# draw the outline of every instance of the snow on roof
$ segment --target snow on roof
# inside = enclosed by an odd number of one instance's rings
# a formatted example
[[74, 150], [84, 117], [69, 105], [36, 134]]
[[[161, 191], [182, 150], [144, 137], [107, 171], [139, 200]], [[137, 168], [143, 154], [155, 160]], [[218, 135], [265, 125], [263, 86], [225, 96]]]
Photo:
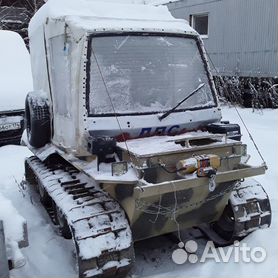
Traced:
[[14, 110], [19, 109], [24, 109], [25, 101], [26, 94], [33, 89], [31, 70], [30, 59], [29, 53], [25, 45], [23, 40], [20, 35], [14, 32], [1, 30], [0, 33], [0, 79], [0, 111]]
[[[194, 31], [185, 20], [175, 19], [171, 14], [166, 6], [160, 6], [156, 7], [152, 5], [146, 5], [147, 1], [139, 0], [118, 0], [116, 3], [111, 0], [90, 0], [49, 0], [34, 16], [31, 20], [29, 26], [29, 34], [31, 34], [41, 25], [45, 22], [47, 18], [54, 19], [62, 19], [81, 28], [88, 29], [92, 29], [102, 27], [107, 29], [109, 25], [112, 28], [124, 28], [129, 27], [134, 28], [135, 26], [143, 28], [165, 28], [180, 29], [184, 31]], [[81, 25], [83, 21], [85, 25]]]

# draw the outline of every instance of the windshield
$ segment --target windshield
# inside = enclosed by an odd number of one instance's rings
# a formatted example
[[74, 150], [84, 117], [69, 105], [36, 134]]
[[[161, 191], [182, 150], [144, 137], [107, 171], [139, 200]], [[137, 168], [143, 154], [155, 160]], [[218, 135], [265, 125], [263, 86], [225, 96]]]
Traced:
[[179, 107], [177, 111], [190, 108], [205, 107], [215, 105], [204, 64], [198, 48], [195, 39], [182, 37], [160, 36], [150, 35], [146, 36], [134, 35], [128, 36], [117, 36], [93, 37], [91, 44], [90, 71], [89, 110], [91, 115], [104, 114], [122, 114], [145, 113], [156, 113], [166, 111], [173, 107], [188, 95], [202, 83], [205, 84], [198, 92]]

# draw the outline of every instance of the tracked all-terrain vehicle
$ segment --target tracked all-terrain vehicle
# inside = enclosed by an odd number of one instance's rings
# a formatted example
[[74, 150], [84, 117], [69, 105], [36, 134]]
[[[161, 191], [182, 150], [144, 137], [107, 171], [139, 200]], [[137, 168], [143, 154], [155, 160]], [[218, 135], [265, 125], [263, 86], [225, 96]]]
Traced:
[[246, 145], [242, 143], [239, 125], [221, 121], [221, 112], [203, 45], [199, 35], [183, 20], [174, 19], [165, 7], [156, 7], [145, 5], [102, 3], [84, 0], [49, 0], [37, 13], [31, 21], [29, 28], [31, 58], [35, 91], [28, 94], [26, 101], [26, 121], [28, 145], [35, 155], [25, 160], [26, 180], [37, 188], [42, 202], [49, 212], [64, 237], [74, 239], [80, 277], [119, 277], [127, 274], [134, 260], [133, 242], [191, 227], [201, 227], [217, 241], [226, 245], [259, 228], [270, 226], [271, 216], [269, 200], [261, 185], [247, 178], [265, 173], [266, 165], [253, 167], [247, 164]]

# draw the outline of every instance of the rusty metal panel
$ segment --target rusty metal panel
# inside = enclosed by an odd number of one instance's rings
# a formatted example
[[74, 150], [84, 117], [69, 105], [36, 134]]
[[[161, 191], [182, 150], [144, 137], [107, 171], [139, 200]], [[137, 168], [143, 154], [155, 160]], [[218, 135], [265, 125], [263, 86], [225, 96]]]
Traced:
[[257, 77], [274, 77], [278, 75], [278, 55], [277, 51], [278, 45], [278, 2], [275, 0], [201, 0], [196, 1], [188, 0], [182, 0], [168, 4], [168, 8], [175, 17], [189, 20], [191, 14], [205, 13], [209, 13], [209, 33], [208, 38], [204, 38], [204, 43], [209, 54], [218, 71], [224, 75], [252, 76]]

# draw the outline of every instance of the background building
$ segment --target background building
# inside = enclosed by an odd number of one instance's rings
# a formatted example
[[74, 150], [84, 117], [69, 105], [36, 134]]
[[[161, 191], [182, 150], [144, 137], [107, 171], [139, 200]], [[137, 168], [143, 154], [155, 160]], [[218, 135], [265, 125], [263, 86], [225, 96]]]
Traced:
[[[275, 101], [277, 93], [275, 83], [277, 83], [278, 69], [278, 0], [180, 0], [178, 1], [160, 1], [160, 4], [167, 5], [173, 16], [177, 18], [182, 18], [188, 20], [191, 25], [202, 35], [207, 52], [212, 62], [212, 69], [215, 76], [222, 76], [226, 84], [229, 91], [229, 95], [234, 94], [235, 90], [239, 90], [239, 94], [231, 97], [241, 98], [247, 106], [251, 105], [250, 100], [258, 97], [257, 101], [265, 101], [268, 103], [261, 103], [265, 106], [272, 106], [271, 102]], [[233, 92], [230, 90], [233, 86]], [[158, 0], [155, 4], [159, 4]]]
[[[248, 106], [278, 107], [278, 52], [278, 0], [272, 0], [156, 0], [114, 0], [120, 2], [141, 3], [157, 5], [167, 5], [170, 11], [174, 17], [186, 19], [201, 35], [211, 62], [211, 66], [220, 95], [231, 101], [235, 101]], [[28, 46], [28, 35], [27, 30], [29, 21], [33, 14], [46, 0], [0, 0], [0, 29], [16, 31], [22, 36]], [[114, 1], [110, 0], [101, 0], [105, 1]]]

